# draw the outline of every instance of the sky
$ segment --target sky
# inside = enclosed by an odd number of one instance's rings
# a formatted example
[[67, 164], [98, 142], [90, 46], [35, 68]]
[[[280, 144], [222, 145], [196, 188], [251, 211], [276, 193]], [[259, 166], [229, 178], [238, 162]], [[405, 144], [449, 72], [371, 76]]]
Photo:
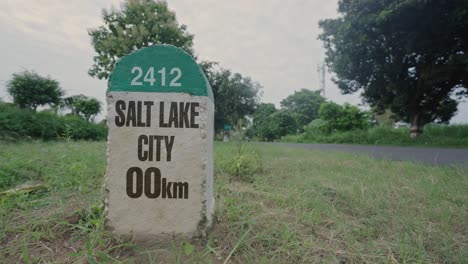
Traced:
[[[319, 89], [319, 77], [316, 66], [324, 60], [324, 50], [322, 42], [317, 38], [321, 31], [318, 26], [318, 20], [337, 17], [337, 1], [329, 0], [239, 0], [235, 1], [205, 0], [169, 0], [168, 4], [171, 10], [175, 11], [179, 23], [187, 25], [189, 32], [195, 35], [194, 48], [198, 57], [203, 60], [217, 61], [223, 67], [250, 77], [263, 86], [262, 101], [277, 104], [296, 90], [303, 88], [314, 90]], [[25, 70], [33, 70], [42, 75], [47, 75], [59, 81], [67, 96], [81, 94], [94, 97], [105, 103], [106, 81], [90, 77], [87, 73], [93, 62], [94, 51], [86, 30], [102, 26], [101, 9], [120, 6], [121, 0], [1, 0], [0, 5], [0, 97], [5, 101], [11, 101], [6, 91], [6, 84], [13, 73]], [[343, 95], [331, 80], [332, 74], [327, 72], [326, 79], [326, 98], [341, 104], [347, 102], [356, 105], [362, 103], [358, 94]], [[452, 118], [451, 123], [468, 123], [468, 99], [459, 105], [459, 112]], [[105, 112], [97, 118], [102, 119]]]

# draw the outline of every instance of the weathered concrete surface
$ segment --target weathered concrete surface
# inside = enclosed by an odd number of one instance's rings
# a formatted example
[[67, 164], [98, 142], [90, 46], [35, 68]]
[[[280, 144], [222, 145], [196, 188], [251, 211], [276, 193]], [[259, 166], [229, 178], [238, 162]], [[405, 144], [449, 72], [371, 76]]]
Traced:
[[336, 144], [313, 144], [279, 143], [264, 143], [267, 144], [272, 144], [280, 146], [300, 148], [311, 149], [315, 149], [327, 151], [336, 151], [349, 152], [368, 155], [380, 159], [387, 159], [399, 161], [410, 161], [419, 162], [432, 165], [452, 165], [463, 164], [468, 165], [468, 149], [449, 148], [403, 147], [386, 146], [364, 145]]
[[[122, 92], [109, 92], [107, 97], [109, 134], [107, 151], [108, 165], [106, 176], [106, 225], [112, 229], [115, 234], [126, 236], [132, 236], [133, 240], [142, 244], [166, 244], [176, 238], [193, 238], [203, 235], [212, 224], [214, 211], [213, 176], [213, 137], [214, 105], [212, 100], [205, 96], [194, 96], [184, 93], [164, 93]], [[130, 167], [139, 167], [143, 172], [151, 167], [159, 168], [161, 175], [161, 179], [165, 178], [167, 182], [188, 183], [188, 197], [180, 197], [180, 191], [175, 199], [163, 198], [163, 189], [157, 198], [148, 198], [144, 192], [139, 198], [130, 198], [127, 189], [127, 172]], [[128, 101], [154, 101], [150, 111], [151, 119], [151, 127], [117, 127], [115, 119], [118, 115], [115, 105], [118, 100]], [[171, 102], [183, 102], [200, 103], [197, 108], [198, 114], [194, 119], [199, 128], [159, 127], [160, 111], [160, 102], [165, 102], [164, 109], [164, 121], [168, 120], [170, 111], [169, 107]], [[141, 161], [138, 156], [139, 135], [168, 136], [173, 136], [173, 143], [168, 162], [168, 152], [162, 139], [161, 143], [160, 161]], [[150, 149], [144, 140], [140, 150], [146, 151]], [[141, 110], [141, 120], [146, 121], [146, 110]], [[156, 151], [157, 144], [153, 144], [153, 151]], [[136, 182], [136, 175], [132, 175], [132, 180]], [[136, 191], [137, 187], [133, 186], [132, 192]], [[153, 194], [157, 190], [152, 188]], [[154, 185], [154, 178], [151, 178]]]

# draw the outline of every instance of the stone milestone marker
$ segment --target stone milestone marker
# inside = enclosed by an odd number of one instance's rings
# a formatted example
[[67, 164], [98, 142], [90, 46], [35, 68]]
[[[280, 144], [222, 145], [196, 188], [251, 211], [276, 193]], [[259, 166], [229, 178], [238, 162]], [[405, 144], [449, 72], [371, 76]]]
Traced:
[[212, 223], [214, 208], [213, 177], [213, 144], [214, 100], [210, 86], [201, 69], [191, 56], [176, 47], [167, 45], [156, 45], [138, 50], [123, 58], [117, 63], [109, 79], [107, 95], [108, 111], [107, 119], [109, 130], [107, 149], [106, 194], [106, 224], [115, 234], [130, 236], [137, 242], [145, 244], [160, 244], [179, 238], [191, 238], [203, 235]]

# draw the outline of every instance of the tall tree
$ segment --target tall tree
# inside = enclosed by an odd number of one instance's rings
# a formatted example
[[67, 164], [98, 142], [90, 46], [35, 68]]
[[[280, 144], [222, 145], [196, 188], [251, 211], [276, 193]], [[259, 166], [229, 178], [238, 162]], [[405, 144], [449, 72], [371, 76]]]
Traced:
[[286, 109], [281, 109], [274, 113], [269, 117], [271, 121], [274, 125], [274, 130], [275, 140], [289, 134], [296, 134], [299, 132], [298, 117], [299, 114], [293, 111]]
[[429, 0], [362, 0], [358, 1], [340, 0], [338, 12], [342, 15], [338, 18], [324, 20], [319, 23], [324, 32], [319, 37], [325, 42], [327, 66], [338, 76], [335, 81], [344, 93], [353, 93], [361, 90], [365, 102], [375, 109], [392, 111], [398, 118], [411, 123], [411, 138], [421, 134], [425, 124], [432, 122], [448, 122], [457, 109], [457, 101], [468, 94], [467, 82], [468, 78], [468, 31], [468, 1], [447, 0], [443, 1]]
[[277, 125], [273, 123], [271, 115], [278, 111], [273, 103], [260, 103], [257, 107], [253, 115], [253, 122], [252, 127], [254, 135], [258, 137], [262, 140], [271, 141], [276, 138], [275, 134], [277, 129], [276, 130]]
[[320, 91], [313, 91], [306, 89], [301, 89], [300, 91], [296, 91], [291, 95], [281, 101], [281, 106], [297, 114], [297, 121], [298, 125], [301, 129], [310, 122], [318, 117], [318, 111], [321, 104], [325, 102], [325, 98], [320, 95]]
[[8, 81], [7, 86], [8, 93], [12, 96], [14, 103], [23, 109], [28, 108], [35, 111], [38, 106], [49, 105], [53, 107], [59, 105], [61, 100], [61, 97], [64, 93], [60, 87], [58, 81], [54, 80], [49, 77], [43, 77], [32, 71], [25, 71], [13, 74], [12, 79]]
[[171, 44], [180, 47], [192, 55], [193, 35], [189, 34], [185, 25], [179, 26], [174, 12], [170, 11], [165, 1], [143, 0], [126, 0], [121, 6], [121, 10], [111, 9], [102, 11], [102, 15], [105, 25], [95, 29], [88, 30], [92, 40], [92, 44], [97, 54], [94, 58], [94, 63], [88, 72], [92, 77], [96, 77], [100, 79], [107, 79], [115, 64], [118, 59], [140, 48], [156, 44]]
[[237, 124], [239, 120], [243, 120], [248, 116], [253, 114], [260, 99], [261, 85], [256, 82], [252, 81], [249, 77], [245, 77], [238, 73], [233, 73], [229, 70], [216, 67], [216, 63], [210, 62], [202, 62], [201, 66], [207, 77], [212, 89], [215, 101], [215, 131], [220, 132], [223, 128], [225, 124], [233, 125]]
[[89, 97], [82, 95], [74, 95], [76, 96], [71, 96], [64, 99], [65, 106], [69, 108], [72, 112], [74, 114], [82, 117], [88, 121], [92, 120], [101, 110], [101, 102], [95, 98]]

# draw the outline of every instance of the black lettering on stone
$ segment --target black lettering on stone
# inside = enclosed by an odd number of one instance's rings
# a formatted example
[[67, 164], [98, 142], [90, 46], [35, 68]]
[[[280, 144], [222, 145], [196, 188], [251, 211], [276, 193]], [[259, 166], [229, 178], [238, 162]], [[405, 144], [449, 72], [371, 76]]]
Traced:
[[159, 113], [160, 111], [159, 120], [159, 127], [168, 127], [170, 126], [166, 123], [164, 123], [164, 102], [160, 102]]
[[118, 116], [115, 116], [115, 124], [117, 127], [121, 127], [125, 125], [125, 115], [123, 111], [124, 110], [126, 109], [125, 101], [121, 100], [118, 100], [115, 105], [115, 109]]
[[165, 137], [163, 136], [151, 136], [152, 138], [152, 144], [154, 144], [153, 141], [156, 140], [156, 159], [154, 160], [159, 161], [161, 160], [161, 140]]
[[[143, 191], [143, 172], [140, 168], [136, 167], [132, 167], [128, 169], [126, 177], [127, 182], [126, 189], [127, 195], [131, 198], [138, 198], [142, 195]], [[136, 183], [135, 184], [134, 178], [134, 174], [136, 179]], [[134, 192], [134, 186], [136, 187]]]
[[199, 125], [195, 123], [195, 117], [198, 116], [199, 116], [199, 112], [195, 110], [196, 109], [194, 108], [199, 106], [199, 103], [197, 102], [193, 102], [190, 104], [191, 106], [190, 112], [191, 110], [190, 123], [191, 124], [190, 127], [193, 128], [199, 128]]
[[160, 197], [164, 199], [188, 199], [189, 195], [189, 186], [188, 182], [168, 182], [166, 178], [161, 178], [161, 171], [155, 167], [148, 168], [143, 175], [142, 169], [138, 167], [132, 167], [127, 170], [126, 181], [126, 189], [127, 195], [131, 198], [140, 198], [144, 191], [146, 198], [155, 199]]
[[162, 178], [162, 198], [167, 198], [172, 199], [171, 190], [171, 188], [172, 182], [166, 182], [166, 178]]
[[189, 187], [187, 182], [173, 182], [173, 192], [172, 194], [175, 199], [179, 198], [180, 199], [188, 199], [188, 189]]
[[138, 138], [138, 149], [137, 154], [138, 158], [140, 161], [144, 161], [148, 160], [148, 151], [143, 151], [143, 145], [147, 145], [148, 143], [148, 136], [144, 135], [140, 135]]
[[[132, 126], [133, 127], [137, 126], [136, 125], [136, 116], [135, 101], [129, 101], [128, 106], [128, 111], [127, 118], [126, 127]], [[131, 125], [130, 124], [131, 121]]]
[[142, 109], [143, 111], [142, 106], [143, 106], [141, 101], [137, 101], [137, 127], [145, 127], [146, 125], [146, 124], [142, 122], [142, 115], [143, 117]]
[[[166, 148], [167, 160], [168, 162], [171, 161], [171, 154], [174, 141], [175, 136], [164, 136], [165, 144]], [[170, 138], [170, 142], [169, 140]]]
[[178, 119], [178, 115], [177, 102], [171, 102], [171, 105], [170, 110], [168, 124], [169, 122], [169, 127], [173, 127], [178, 128], [179, 126]]
[[186, 128], [190, 127], [188, 114], [189, 114], [190, 107], [190, 103], [188, 103], [180, 102], [179, 113], [179, 118], [180, 116], [179, 123], [179, 127], [181, 128], [186, 127]]
[[150, 101], [144, 101], [144, 105], [146, 106], [146, 125], [147, 127], [151, 127], [151, 108], [154, 104], [154, 102]]
[[[145, 175], [145, 184], [144, 188], [145, 194], [148, 198], [153, 198], [151, 199], [157, 198], [160, 196], [161, 192], [161, 173], [159, 169], [154, 167], [151, 167], [146, 170]], [[152, 185], [152, 178], [154, 178], [154, 185]]]

